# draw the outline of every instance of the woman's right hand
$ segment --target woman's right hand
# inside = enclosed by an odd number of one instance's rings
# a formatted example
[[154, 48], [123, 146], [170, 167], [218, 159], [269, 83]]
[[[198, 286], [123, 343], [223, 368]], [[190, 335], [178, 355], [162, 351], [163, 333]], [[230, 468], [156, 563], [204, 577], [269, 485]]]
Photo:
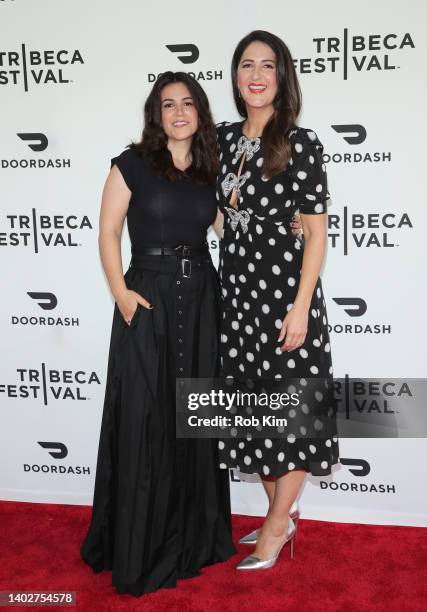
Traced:
[[118, 307], [126, 323], [130, 325], [139, 303], [145, 308], [152, 309], [153, 307], [148, 301], [139, 294], [132, 290], [127, 289], [119, 295], [116, 301]]

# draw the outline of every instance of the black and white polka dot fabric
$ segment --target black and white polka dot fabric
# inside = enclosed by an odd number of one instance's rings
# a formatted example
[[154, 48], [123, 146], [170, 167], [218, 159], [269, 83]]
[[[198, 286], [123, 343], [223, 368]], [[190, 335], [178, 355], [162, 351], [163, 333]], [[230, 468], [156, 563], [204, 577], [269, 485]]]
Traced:
[[[297, 209], [303, 214], [321, 214], [326, 212], [329, 197], [325, 165], [322, 160], [323, 147], [314, 131], [296, 126], [290, 133], [292, 156], [285, 170], [271, 179], [262, 176], [263, 150], [262, 138], [248, 139], [242, 133], [243, 122], [218, 124], [220, 170], [217, 183], [217, 201], [224, 215], [224, 234], [221, 241], [219, 271], [222, 288], [221, 361], [223, 374], [241, 379], [286, 379], [300, 377], [316, 377], [329, 378], [333, 375], [326, 309], [321, 280], [317, 281], [309, 311], [308, 331], [304, 345], [291, 352], [281, 352], [278, 338], [284, 316], [291, 309], [298, 290], [304, 243], [293, 235], [290, 226], [292, 217]], [[331, 466], [338, 461], [338, 442], [335, 435], [325, 439], [322, 434], [317, 441], [303, 435], [291, 440], [284, 438], [219, 440], [221, 467], [239, 467], [239, 471], [277, 477], [293, 469], [303, 469], [316, 475], [325, 475], [331, 473]], [[229, 205], [233, 189], [238, 193], [238, 211]], [[236, 177], [244, 151], [247, 155], [240, 176]]]

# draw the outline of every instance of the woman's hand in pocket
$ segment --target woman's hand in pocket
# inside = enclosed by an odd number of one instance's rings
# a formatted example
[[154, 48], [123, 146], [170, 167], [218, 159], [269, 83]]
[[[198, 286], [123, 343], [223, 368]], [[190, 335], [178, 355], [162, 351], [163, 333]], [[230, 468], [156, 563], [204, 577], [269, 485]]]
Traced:
[[117, 305], [126, 323], [130, 325], [133, 317], [136, 311], [139, 303], [145, 308], [152, 309], [153, 307], [146, 299], [136, 292], [132, 290], [126, 290], [117, 298]]

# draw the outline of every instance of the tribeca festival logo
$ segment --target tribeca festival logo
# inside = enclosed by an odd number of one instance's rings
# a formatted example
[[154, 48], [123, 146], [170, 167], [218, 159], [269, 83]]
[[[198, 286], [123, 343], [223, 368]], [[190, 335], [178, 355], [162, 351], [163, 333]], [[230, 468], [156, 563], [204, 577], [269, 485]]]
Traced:
[[[350, 334], [363, 335], [367, 334], [372, 335], [386, 335], [391, 334], [392, 330], [391, 324], [364, 322], [357, 323], [353, 322], [333, 322], [329, 321], [328, 327], [329, 333], [342, 334]], [[362, 297], [333, 297], [332, 300], [339, 306], [340, 306], [346, 315], [351, 318], [356, 318], [363, 317], [368, 310], [367, 303]]]
[[348, 150], [334, 152], [330, 153], [326, 152], [322, 155], [324, 163], [345, 164], [358, 163], [358, 164], [391, 162], [391, 151], [354, 150], [354, 146], [361, 145], [367, 140], [367, 132], [366, 127], [360, 124], [333, 124], [332, 128], [349, 147]]
[[[176, 57], [178, 61], [185, 65], [195, 64], [199, 60], [200, 52], [198, 46], [193, 43], [167, 44], [166, 43], [165, 48]], [[223, 80], [223, 70], [216, 68], [201, 68], [198, 66], [193, 68], [193, 70], [186, 70], [187, 73], [198, 81], [202, 81]], [[155, 74], [151, 72], [147, 74], [147, 79], [150, 84], [156, 81], [162, 73]]]
[[11, 214], [3, 213], [0, 217], [0, 246], [30, 248], [37, 254], [42, 248], [59, 247], [81, 247], [80, 237], [83, 233], [93, 229], [92, 223], [87, 215], [70, 214], [66, 215], [44, 214], [38, 212], [34, 207], [29, 214]]
[[[71, 315], [64, 316], [63, 314], [47, 313], [45, 316], [33, 314], [13, 314], [11, 317], [11, 324], [14, 326], [23, 326], [60, 327], [79, 327], [80, 323], [79, 318]], [[26, 293], [33, 301], [34, 307], [46, 311], [52, 311], [56, 309], [58, 302], [56, 295], [50, 292], [38, 292], [30, 291]]]
[[69, 76], [75, 74], [74, 65], [84, 65], [84, 59], [79, 49], [64, 49], [50, 50], [30, 49], [24, 42], [18, 50], [0, 50], [0, 85], [21, 86], [26, 93], [33, 87], [47, 85], [63, 85], [75, 82]]
[[[24, 463], [23, 466], [24, 472], [44, 473], [55, 474], [89, 475], [90, 475], [90, 467], [86, 466], [72, 465], [65, 465], [61, 463], [50, 464], [42, 463]], [[68, 448], [63, 442], [39, 441], [36, 443], [49, 454], [54, 459], [58, 462], [64, 459], [68, 456]]]
[[[41, 156], [37, 155], [37, 157], [22, 157], [19, 159], [13, 158], [7, 159], [1, 158], [0, 163], [1, 169], [17, 169], [15, 168], [23, 169], [66, 168], [71, 168], [71, 158], [53, 158], [49, 156]], [[37, 154], [42, 153], [48, 149], [49, 140], [45, 133], [38, 132], [21, 132], [16, 134], [22, 142], [23, 150], [29, 149]]]
[[91, 400], [86, 394], [91, 389], [91, 385], [101, 385], [100, 378], [95, 371], [55, 369], [49, 369], [43, 361], [38, 368], [30, 367], [16, 368], [16, 376], [14, 382], [0, 383], [0, 395], [12, 399], [17, 399], [41, 400], [46, 407], [52, 401], [60, 400], [83, 401]]
[[350, 213], [348, 207], [344, 206], [341, 214], [332, 213], [328, 214], [328, 233], [329, 243], [332, 248], [342, 248], [344, 255], [348, 255], [351, 248], [392, 248], [400, 246], [395, 237], [399, 231], [413, 229], [413, 224], [407, 212], [356, 213]]
[[[409, 384], [408, 380], [402, 379], [364, 379], [350, 378], [347, 373], [344, 378], [334, 379], [335, 394], [339, 413], [351, 421], [355, 415], [396, 415], [400, 413], [400, 406], [409, 411], [411, 402], [416, 401], [416, 394]], [[372, 421], [366, 421], [368, 427]]]
[[412, 49], [416, 49], [411, 33], [353, 34], [345, 27], [341, 35], [328, 37], [320, 36], [313, 38], [314, 54], [309, 57], [303, 57], [293, 60], [296, 70], [302, 74], [323, 74], [334, 73], [339, 75], [345, 80], [360, 72], [391, 71], [400, 69], [400, 63], [407, 61], [407, 53]]
[[[371, 472], [371, 465], [366, 459], [360, 458], [340, 458], [341, 465], [345, 467], [351, 475], [355, 477], [355, 481], [348, 481], [344, 480], [338, 481], [320, 480], [320, 490], [337, 491], [356, 493], [365, 493], [396, 494], [396, 484], [372, 482], [360, 482], [356, 479], [368, 477]], [[335, 475], [339, 475], [338, 471]]]

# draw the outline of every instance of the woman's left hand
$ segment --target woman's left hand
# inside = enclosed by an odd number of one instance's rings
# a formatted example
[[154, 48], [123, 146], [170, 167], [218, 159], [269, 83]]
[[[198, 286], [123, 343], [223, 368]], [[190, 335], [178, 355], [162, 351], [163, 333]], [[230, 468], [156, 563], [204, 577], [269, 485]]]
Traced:
[[278, 340], [280, 342], [285, 341], [281, 347], [281, 350], [290, 352], [302, 346], [306, 337], [308, 325], [308, 310], [296, 307], [292, 307], [291, 309], [285, 317], [283, 321], [281, 331]]
[[298, 212], [293, 215], [290, 225], [292, 233], [294, 236], [301, 240], [303, 233], [301, 218]]

